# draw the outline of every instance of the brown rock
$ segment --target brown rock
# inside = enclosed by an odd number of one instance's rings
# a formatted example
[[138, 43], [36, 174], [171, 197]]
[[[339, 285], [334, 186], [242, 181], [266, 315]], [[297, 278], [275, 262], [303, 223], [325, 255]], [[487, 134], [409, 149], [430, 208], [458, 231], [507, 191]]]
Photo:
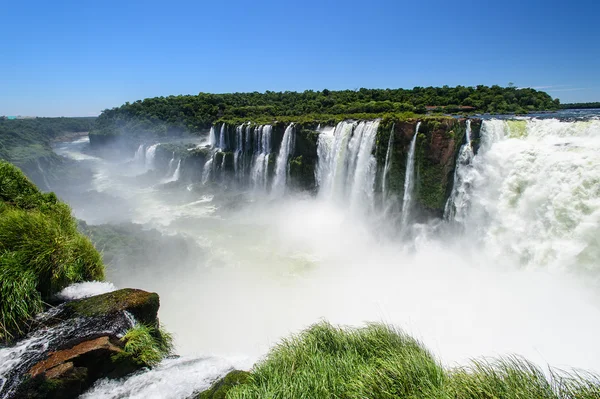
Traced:
[[121, 353], [122, 349], [111, 342], [110, 338], [105, 336], [92, 340], [83, 342], [73, 347], [72, 348], [50, 353], [47, 359], [38, 363], [31, 368], [28, 373], [31, 377], [35, 377], [44, 372], [47, 378], [53, 378], [64, 373], [67, 369], [67, 365], [70, 364], [71, 369], [76, 361], [83, 355], [90, 355], [98, 357], [109, 356]]

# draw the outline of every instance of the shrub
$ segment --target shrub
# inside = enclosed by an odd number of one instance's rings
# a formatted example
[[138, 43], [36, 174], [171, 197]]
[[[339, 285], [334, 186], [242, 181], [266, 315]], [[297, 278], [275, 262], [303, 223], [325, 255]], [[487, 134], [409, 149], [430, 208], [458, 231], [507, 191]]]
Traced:
[[146, 366], [152, 367], [159, 363], [162, 359], [170, 354], [173, 350], [172, 341], [172, 336], [161, 328], [156, 328], [149, 326], [140, 323], [129, 329], [122, 339], [125, 344], [124, 348], [125, 352], [132, 356], [138, 362]]

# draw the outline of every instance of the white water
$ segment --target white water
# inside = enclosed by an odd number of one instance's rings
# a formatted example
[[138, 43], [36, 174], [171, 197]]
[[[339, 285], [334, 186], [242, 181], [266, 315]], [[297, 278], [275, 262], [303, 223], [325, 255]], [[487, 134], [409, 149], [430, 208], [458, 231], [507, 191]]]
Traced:
[[144, 144], [140, 144], [134, 155], [133, 161], [138, 164], [144, 164], [145, 160], [145, 148]]
[[272, 146], [272, 125], [263, 125], [255, 128], [255, 132], [254, 157], [251, 169], [251, 183], [255, 190], [266, 192], [268, 185], [268, 166], [271, 154]]
[[173, 172], [173, 168], [175, 160], [175, 152], [173, 152], [172, 157], [169, 162], [168, 165], [167, 177], [171, 177]]
[[410, 220], [410, 215], [412, 208], [412, 200], [414, 192], [414, 171], [416, 142], [421, 122], [418, 122], [416, 126], [415, 133], [411, 141], [407, 158], [406, 169], [404, 184], [404, 190], [402, 206], [401, 223], [402, 229], [406, 228]]
[[211, 148], [214, 148], [217, 144], [217, 140], [215, 127], [213, 126], [211, 126], [209, 133], [209, 143], [208, 143]]
[[225, 137], [226, 131], [226, 126], [224, 123], [221, 125], [220, 132], [218, 148], [225, 150], [226, 148], [226, 135]]
[[320, 187], [319, 194], [324, 198], [348, 203], [354, 209], [367, 209], [372, 206], [375, 187], [376, 161], [372, 154], [379, 120], [364, 122], [340, 122], [332, 133], [326, 132], [320, 135], [318, 142], [318, 150], [317, 181]]
[[[180, 193], [122, 183], [124, 168], [95, 161], [104, 192], [132, 204], [125, 217], [170, 234], [182, 234], [194, 240], [204, 252], [191, 260], [176, 257], [168, 266], [168, 272], [156, 277], [164, 268], [124, 266], [118, 273], [108, 270], [108, 276], [118, 287], [131, 286], [158, 292], [161, 296], [160, 319], [173, 334], [182, 362], [194, 362], [201, 356], [245, 356], [253, 360], [262, 356], [282, 338], [324, 318], [334, 323], [357, 325], [370, 321], [383, 321], [400, 327], [420, 339], [447, 365], [463, 364], [472, 357], [520, 354], [542, 365], [600, 370], [600, 345], [596, 336], [600, 328], [600, 300], [598, 296], [600, 217], [600, 122], [559, 122], [554, 120], [511, 122], [493, 120], [484, 122], [479, 153], [474, 157], [468, 170], [470, 185], [464, 230], [457, 232], [440, 222], [412, 226], [417, 233], [407, 245], [380, 233], [387, 223], [370, 217], [368, 212], [355, 212], [350, 201], [354, 185], [365, 181], [365, 193], [371, 189], [368, 124], [344, 122], [323, 131], [318, 142], [319, 164], [315, 175], [321, 189], [317, 198], [288, 196], [277, 201], [266, 201], [257, 196], [247, 200], [206, 187], [198, 191], [182, 189]], [[178, 368], [165, 368], [162, 376], [133, 377], [123, 384], [130, 392], [173, 392], [173, 397], [185, 397], [193, 381], [206, 381], [212, 372], [187, 373]], [[363, 207], [370, 209], [369, 196], [361, 194]], [[117, 386], [110, 386], [102, 392], [119, 392]]]
[[[470, 192], [473, 174], [471, 172], [472, 164], [471, 164], [474, 154], [471, 142], [471, 120], [466, 121], [465, 143], [461, 147], [457, 158], [457, 162], [454, 174], [454, 185], [450, 196], [447, 201], [443, 217], [447, 220], [453, 220], [460, 223], [464, 222], [467, 216], [470, 200]], [[484, 131], [487, 129], [488, 125], [483, 126]]]
[[462, 185], [470, 187], [458, 189], [471, 194], [457, 204], [456, 220], [463, 223], [471, 233], [485, 235], [487, 249], [496, 256], [508, 257], [515, 263], [526, 267], [568, 271], [585, 270], [594, 273], [594, 278], [598, 279], [600, 252], [600, 129], [600, 121], [561, 122], [553, 119], [539, 120], [503, 121], [499, 120], [485, 121], [483, 125], [481, 147], [471, 166], [461, 164]]
[[189, 398], [194, 394], [208, 389], [214, 381], [235, 368], [249, 368], [250, 364], [242, 360], [205, 357], [201, 358], [185, 358], [164, 360], [160, 365], [148, 372], [135, 375], [124, 381], [106, 380], [101, 380], [89, 391], [79, 398], [84, 399], [114, 399], [121, 398], [140, 399], [157, 398], [166, 399]]
[[76, 283], [69, 286], [65, 288], [60, 292], [57, 295], [58, 298], [65, 301], [79, 299], [111, 292], [117, 290], [113, 283], [107, 282], [93, 281], [89, 282]]
[[146, 149], [145, 154], [145, 166], [147, 170], [153, 169], [155, 165], [154, 164], [154, 160], [157, 147], [158, 147], [159, 143], [152, 145]]
[[385, 161], [383, 173], [381, 182], [382, 192], [385, 200], [388, 195], [388, 188], [387, 190], [389, 172], [391, 165], [391, 156], [393, 148], [394, 136], [395, 125], [393, 125], [390, 134], [388, 142]]
[[289, 173], [289, 167], [288, 163], [289, 155], [294, 151], [294, 141], [295, 139], [293, 123], [286, 128], [277, 157], [275, 175], [272, 187], [272, 193], [276, 196], [281, 196], [285, 192], [287, 183], [287, 177]]

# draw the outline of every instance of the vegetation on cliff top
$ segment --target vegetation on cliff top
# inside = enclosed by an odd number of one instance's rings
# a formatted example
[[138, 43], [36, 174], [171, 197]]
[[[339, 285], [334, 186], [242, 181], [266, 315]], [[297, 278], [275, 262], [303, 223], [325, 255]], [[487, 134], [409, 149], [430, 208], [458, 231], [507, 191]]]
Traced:
[[21, 166], [30, 160], [53, 155], [52, 151], [49, 145], [50, 141], [66, 133], [81, 132], [86, 132], [90, 130], [95, 119], [91, 117], [83, 118], [40, 118], [11, 120], [0, 118], [0, 158]]
[[527, 398], [550, 399], [569, 398], [588, 399], [600, 397], [600, 378], [592, 374], [562, 373], [553, 370], [547, 375], [535, 365], [520, 358], [513, 357], [489, 361], [473, 361], [469, 367], [446, 369], [415, 339], [388, 326], [375, 324], [359, 329], [341, 329], [326, 323], [320, 323], [311, 327], [297, 336], [284, 340], [271, 351], [264, 360], [255, 365], [249, 377], [239, 385], [232, 386], [225, 396], [230, 399], [253, 398], [371, 398], [375, 399], [410, 398], [435, 398], [439, 399], [460, 398], [504, 398], [508, 399]]
[[293, 117], [316, 116], [320, 119], [363, 114], [370, 115], [368, 119], [388, 113], [414, 112], [425, 113], [428, 106], [442, 107], [447, 110], [460, 110], [474, 112], [509, 113], [523, 113], [531, 111], [552, 110], [558, 109], [559, 103], [547, 94], [533, 89], [495, 86], [489, 87], [481, 85], [474, 87], [416, 87], [412, 89], [367, 89], [334, 91], [326, 90], [321, 91], [283, 92], [212, 94], [185, 95], [149, 98], [102, 111], [96, 122], [91, 136], [111, 136], [126, 133], [133, 135], [153, 134], [160, 135], [175, 135], [185, 132], [194, 132], [207, 128], [218, 120], [270, 121]]
[[99, 253], [95, 250], [91, 242], [77, 231], [77, 225], [69, 207], [58, 200], [53, 193], [43, 194], [31, 183], [19, 169], [4, 161], [0, 161], [0, 341], [8, 341], [26, 332], [28, 328], [28, 321], [37, 313], [43, 309], [43, 304], [55, 294], [70, 284], [77, 282], [104, 279], [104, 269]]

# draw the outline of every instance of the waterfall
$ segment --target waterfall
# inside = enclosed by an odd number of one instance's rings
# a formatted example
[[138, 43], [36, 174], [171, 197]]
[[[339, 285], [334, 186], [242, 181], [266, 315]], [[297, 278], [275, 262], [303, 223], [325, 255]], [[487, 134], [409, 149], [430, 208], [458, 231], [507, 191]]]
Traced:
[[467, 234], [473, 235], [474, 239], [485, 236], [485, 244], [492, 254], [512, 259], [523, 267], [599, 271], [600, 243], [598, 239], [598, 228], [600, 219], [600, 120], [565, 122], [554, 119], [532, 120], [484, 120], [481, 131], [481, 145], [469, 171], [470, 187], [469, 210], [463, 221]]
[[180, 177], [180, 174], [181, 160], [179, 160], [176, 168], [171, 178], [170, 177], [170, 181], [178, 181]]
[[226, 127], [224, 122], [221, 126], [220, 131], [219, 141], [218, 148], [225, 150], [227, 146], [226, 145]]
[[133, 162], [140, 164], [143, 164], [145, 160], [145, 149], [144, 144], [140, 144], [134, 155]]
[[422, 122], [418, 122], [416, 126], [415, 133], [411, 141], [409, 151], [407, 158], [406, 172], [405, 176], [403, 200], [402, 206], [401, 225], [404, 229], [407, 226], [412, 208], [412, 204], [414, 187], [414, 170], [416, 141], [417, 139], [419, 128]]
[[320, 195], [329, 198], [345, 201], [349, 200], [351, 207], [372, 205], [375, 183], [376, 161], [372, 154], [379, 122], [377, 121], [357, 122], [342, 121], [338, 124], [332, 133], [324, 131], [319, 137], [317, 146], [318, 163], [316, 173], [316, 179], [320, 189]]
[[259, 126], [255, 128], [255, 153], [251, 170], [251, 179], [252, 185], [255, 189], [266, 190], [268, 185], [268, 167], [271, 151], [272, 125], [265, 125], [263, 126]]
[[211, 148], [214, 148], [217, 144], [217, 140], [215, 127], [213, 126], [211, 126], [209, 134], [209, 144]]
[[295, 140], [293, 123], [286, 128], [278, 154], [274, 181], [272, 187], [272, 192], [276, 195], [281, 195], [285, 192], [287, 181], [287, 177], [289, 172], [288, 161], [289, 155], [294, 151], [294, 140]]
[[201, 183], [204, 185], [208, 182], [212, 174], [212, 172], [214, 161], [214, 153], [205, 163], [203, 167], [202, 174], [202, 178]]
[[385, 161], [384, 168], [381, 181], [382, 193], [384, 200], [388, 197], [388, 177], [391, 164], [391, 157], [394, 139], [395, 124], [393, 124], [392, 127], [389, 138], [387, 148]]
[[172, 157], [169, 162], [168, 167], [167, 176], [171, 176], [172, 172], [173, 174], [173, 169], [175, 158], [175, 152], [173, 152], [172, 155]]
[[470, 197], [471, 175], [470, 170], [472, 167], [472, 160], [474, 156], [471, 140], [471, 120], [466, 120], [465, 142], [461, 147], [458, 154], [454, 174], [454, 180], [452, 192], [446, 203], [444, 214], [444, 219], [449, 220], [455, 220], [462, 223], [468, 213], [468, 209]]
[[145, 165], [146, 169], [153, 169], [154, 167], [154, 161], [156, 150], [157, 146], [158, 147], [159, 143], [149, 146], [145, 153]]
[[243, 181], [244, 171], [243, 159], [244, 155], [243, 149], [244, 139], [245, 125], [240, 125], [236, 127], [236, 136], [235, 134], [236, 142], [234, 154], [234, 170], [236, 181], [241, 182]]

